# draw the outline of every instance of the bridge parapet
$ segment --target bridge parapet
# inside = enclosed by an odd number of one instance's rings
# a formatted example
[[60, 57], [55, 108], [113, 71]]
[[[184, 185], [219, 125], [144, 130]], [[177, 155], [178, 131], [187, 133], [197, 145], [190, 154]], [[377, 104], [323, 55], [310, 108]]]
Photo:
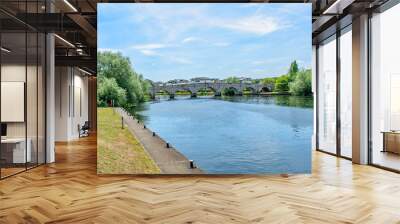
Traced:
[[249, 83], [230, 83], [218, 82], [214, 83], [186, 83], [169, 85], [157, 86], [153, 86], [149, 90], [149, 94], [155, 96], [159, 92], [164, 91], [173, 96], [177, 91], [188, 91], [196, 95], [198, 91], [202, 89], [209, 89], [213, 90], [216, 94], [221, 93], [224, 89], [229, 88], [233, 88], [241, 93], [246, 89], [251, 89], [254, 94], [259, 94], [262, 90], [266, 88], [270, 91], [272, 90], [272, 85], [257, 84]]

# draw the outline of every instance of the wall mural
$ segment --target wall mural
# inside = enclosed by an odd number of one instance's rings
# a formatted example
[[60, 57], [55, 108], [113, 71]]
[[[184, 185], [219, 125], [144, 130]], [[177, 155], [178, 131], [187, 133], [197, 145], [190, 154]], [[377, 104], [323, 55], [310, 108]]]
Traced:
[[311, 139], [313, 127], [313, 102], [311, 84], [311, 4], [116, 4], [104, 3], [98, 5], [98, 90], [97, 94], [98, 114], [98, 173], [105, 174], [252, 174], [311, 173]]

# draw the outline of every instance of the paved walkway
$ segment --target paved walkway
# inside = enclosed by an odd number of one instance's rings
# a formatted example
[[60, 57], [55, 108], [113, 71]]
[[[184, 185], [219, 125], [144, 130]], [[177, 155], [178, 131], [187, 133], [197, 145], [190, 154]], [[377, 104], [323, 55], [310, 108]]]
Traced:
[[153, 136], [153, 132], [147, 128], [144, 128], [143, 123], [138, 123], [138, 121], [121, 108], [115, 108], [116, 111], [122, 116], [124, 120], [125, 128], [129, 128], [129, 130], [133, 133], [153, 159], [163, 174], [199, 174], [204, 173], [198, 168], [190, 168], [190, 163], [188, 159], [176, 149], [170, 145], [170, 149], [166, 147], [166, 142], [157, 135]]

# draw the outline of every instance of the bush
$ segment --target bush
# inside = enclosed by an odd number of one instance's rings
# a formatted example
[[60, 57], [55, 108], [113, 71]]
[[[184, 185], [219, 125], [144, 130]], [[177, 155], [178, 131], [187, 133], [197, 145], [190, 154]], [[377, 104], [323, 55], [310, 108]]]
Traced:
[[235, 90], [232, 88], [226, 88], [222, 90], [222, 95], [227, 96], [234, 96], [235, 94]]
[[285, 92], [289, 90], [289, 81], [288, 76], [285, 75], [278, 77], [275, 83], [275, 87], [274, 91], [279, 92]]
[[99, 106], [108, 106], [114, 104], [114, 106], [123, 106], [126, 102], [126, 92], [123, 88], [119, 87], [115, 79], [113, 78], [102, 78], [99, 82], [99, 87], [97, 93], [97, 102]]
[[295, 80], [289, 84], [289, 90], [292, 95], [303, 96], [311, 95], [312, 91], [311, 80], [311, 70], [307, 69], [309, 70], [303, 70], [297, 73]]

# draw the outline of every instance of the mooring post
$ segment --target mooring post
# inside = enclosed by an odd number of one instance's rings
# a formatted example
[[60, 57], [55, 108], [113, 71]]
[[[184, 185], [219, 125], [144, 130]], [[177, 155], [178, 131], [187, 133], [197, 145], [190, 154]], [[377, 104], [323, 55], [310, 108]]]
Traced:
[[122, 115], [121, 118], [121, 129], [124, 129], [124, 119]]
[[189, 160], [191, 170], [192, 169], [196, 168], [195, 167], [194, 162], [193, 160]]

